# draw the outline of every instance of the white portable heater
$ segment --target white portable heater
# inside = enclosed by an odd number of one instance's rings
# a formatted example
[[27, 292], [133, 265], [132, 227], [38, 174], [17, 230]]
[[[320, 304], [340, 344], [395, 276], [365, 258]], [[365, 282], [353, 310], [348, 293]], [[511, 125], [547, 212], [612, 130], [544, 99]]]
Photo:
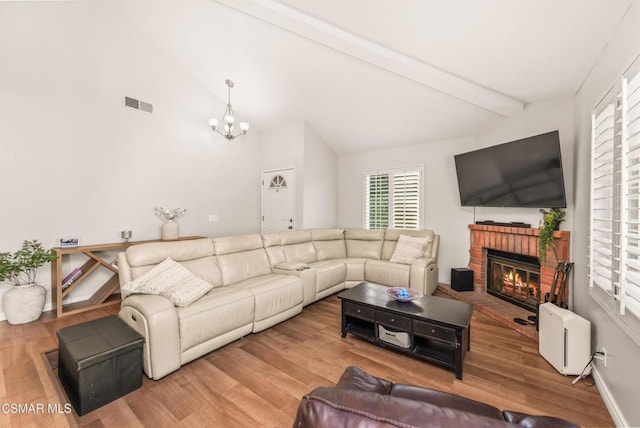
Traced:
[[566, 309], [561, 308], [551, 303], [545, 303], [539, 306], [538, 322], [539, 326], [539, 353], [557, 370], [564, 375], [579, 375], [588, 363], [591, 353], [590, 322], [574, 313]]

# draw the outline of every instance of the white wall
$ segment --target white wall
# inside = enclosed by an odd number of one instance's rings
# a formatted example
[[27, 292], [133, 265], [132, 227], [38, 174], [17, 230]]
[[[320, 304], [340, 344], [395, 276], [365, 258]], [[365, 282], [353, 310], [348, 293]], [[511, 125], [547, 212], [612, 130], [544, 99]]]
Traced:
[[596, 361], [596, 373], [601, 382], [599, 388], [617, 424], [627, 426], [640, 426], [640, 408], [637, 403], [640, 392], [640, 377], [638, 369], [640, 358], [640, 345], [633, 340], [610, 314], [595, 300], [589, 296], [588, 283], [588, 249], [590, 161], [590, 127], [591, 111], [632, 62], [640, 53], [640, 0], [634, 0], [632, 6], [596, 63], [575, 99], [576, 134], [577, 138], [576, 153], [576, 177], [574, 223], [571, 243], [575, 262], [574, 281], [576, 294], [575, 309], [578, 313], [588, 317], [592, 324], [592, 350], [607, 349], [607, 367]]
[[303, 224], [304, 228], [317, 228], [338, 227], [338, 156], [306, 122], [304, 129], [304, 169]]
[[358, 228], [363, 227], [363, 170], [423, 165], [424, 199], [423, 228], [433, 230], [441, 236], [439, 258], [439, 282], [449, 282], [451, 267], [466, 267], [469, 262], [469, 233], [468, 226], [473, 220], [472, 208], [462, 208], [460, 204], [453, 155], [476, 148], [476, 141], [473, 137], [453, 140], [408, 146], [396, 149], [344, 155], [339, 157], [339, 209], [338, 224], [343, 227]]
[[303, 229], [304, 166], [304, 122], [296, 121], [274, 130], [261, 134], [262, 171], [278, 170], [283, 169], [294, 168], [295, 205], [294, 208], [294, 229]]
[[[116, 12], [105, 2], [0, 2], [0, 51], [3, 57], [0, 72], [0, 179], [3, 183], [4, 195], [0, 210], [3, 228], [0, 234], [0, 251], [13, 251], [26, 239], [37, 239], [51, 247], [60, 236], [80, 236], [82, 244], [119, 242], [121, 229], [133, 230], [133, 240], [159, 239], [160, 221], [153, 215], [153, 208], [159, 206], [187, 208], [188, 212], [179, 222], [182, 235], [200, 235], [213, 236], [259, 231], [259, 187], [260, 149], [257, 131], [231, 143], [211, 132], [206, 119], [224, 111], [224, 102], [216, 98], [181, 69], [154, 44], [122, 25]], [[122, 107], [125, 94], [152, 103], [155, 111], [150, 114]], [[49, 268], [40, 269], [38, 282], [49, 287]], [[88, 288], [79, 287], [71, 299], [81, 298], [93, 291], [90, 283]], [[208, 223], [208, 214], [219, 214], [219, 223]], [[63, 270], [68, 271], [75, 267], [66, 262]]]
[[295, 206], [294, 229], [308, 228], [337, 227], [337, 206], [338, 174], [337, 170], [338, 158], [336, 154], [309, 125], [302, 121], [297, 121], [261, 134], [262, 166], [262, 171], [294, 168]]

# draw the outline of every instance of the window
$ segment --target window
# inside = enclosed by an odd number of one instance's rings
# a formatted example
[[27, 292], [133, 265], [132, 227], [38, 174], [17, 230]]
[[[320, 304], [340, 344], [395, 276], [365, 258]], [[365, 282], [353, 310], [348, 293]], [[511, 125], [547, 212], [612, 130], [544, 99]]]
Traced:
[[281, 188], [286, 189], [287, 185], [286, 181], [284, 177], [280, 175], [275, 175], [269, 184], [269, 188], [278, 190]]
[[614, 155], [616, 143], [614, 136], [615, 120], [614, 115], [615, 111], [613, 91], [610, 92], [595, 110], [592, 116], [591, 207], [590, 232], [590, 285], [599, 287], [604, 291], [610, 294], [613, 290], [613, 284], [618, 282], [617, 276], [619, 261], [619, 254], [614, 254], [616, 247], [613, 242], [619, 239], [618, 235], [614, 233], [614, 218], [617, 213], [614, 209], [615, 199], [615, 188]]
[[590, 283], [592, 296], [614, 315], [621, 325], [625, 326], [635, 339], [640, 343], [640, 57], [595, 108], [592, 115], [590, 233]]
[[396, 228], [419, 229], [421, 225], [421, 189], [422, 167], [417, 167], [372, 171], [365, 171], [364, 178], [364, 196], [365, 200], [364, 207], [364, 228], [369, 229], [377, 229]]
[[622, 120], [621, 181], [621, 250], [621, 315], [628, 311], [640, 319], [640, 176], [640, 73], [637, 68], [622, 79]]
[[390, 191], [388, 174], [372, 174], [365, 177], [366, 182], [365, 229], [385, 229], [389, 227], [389, 204], [390, 200], [389, 195]]

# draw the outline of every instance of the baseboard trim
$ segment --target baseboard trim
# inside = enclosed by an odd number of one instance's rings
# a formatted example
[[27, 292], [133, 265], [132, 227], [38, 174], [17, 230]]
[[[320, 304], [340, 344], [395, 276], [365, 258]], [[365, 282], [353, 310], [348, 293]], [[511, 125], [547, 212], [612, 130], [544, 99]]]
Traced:
[[[53, 305], [50, 301], [46, 303], [45, 302], [44, 310], [43, 308], [43, 313], [49, 311], [53, 309]], [[6, 321], [6, 316], [4, 312], [0, 312], [0, 321]], [[1, 305], [0, 307], [1, 309]]]
[[594, 379], [595, 384], [602, 398], [604, 403], [608, 410], [617, 428], [618, 427], [627, 427], [629, 426], [626, 421], [621, 412], [609, 390], [598, 371], [597, 367], [592, 367], [592, 375]]
[[[81, 301], [83, 301], [87, 300], [90, 296], [83, 296], [81, 297], [77, 297], [72, 299], [68, 298], [65, 298], [64, 303], [64, 305]], [[45, 304], [43, 311], [43, 313], [46, 312], [50, 311], [55, 310], [55, 307], [48, 297], [47, 293], [47, 298], [48, 300]], [[0, 312], [0, 321], [4, 321], [6, 320], [6, 316], [4, 312]], [[0, 308], [1, 310], [1, 306], [0, 304]]]

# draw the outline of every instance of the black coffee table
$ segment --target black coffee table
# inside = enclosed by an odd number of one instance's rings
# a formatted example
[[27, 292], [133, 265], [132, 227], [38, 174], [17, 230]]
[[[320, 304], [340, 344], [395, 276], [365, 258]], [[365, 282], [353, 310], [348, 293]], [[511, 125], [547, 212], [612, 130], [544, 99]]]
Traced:
[[462, 379], [462, 371], [464, 356], [470, 348], [470, 321], [474, 306], [468, 303], [434, 296], [427, 296], [408, 302], [397, 301], [386, 294], [387, 286], [368, 282], [363, 282], [352, 288], [341, 292], [338, 296], [342, 301], [342, 335], [343, 339], [349, 333], [386, 347], [438, 364], [454, 369], [458, 379]]

